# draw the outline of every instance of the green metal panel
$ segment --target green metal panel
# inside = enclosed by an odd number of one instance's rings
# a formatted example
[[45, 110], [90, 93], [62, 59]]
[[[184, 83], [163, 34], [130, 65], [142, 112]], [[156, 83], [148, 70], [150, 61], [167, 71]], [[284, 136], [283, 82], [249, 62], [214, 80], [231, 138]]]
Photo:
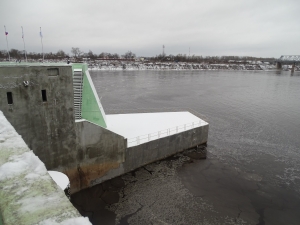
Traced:
[[83, 72], [87, 70], [88, 69], [87, 64], [79, 63], [72, 63], [71, 66], [72, 64], [72, 69], [74, 72], [74, 69], [82, 69]]
[[72, 64], [73, 70], [76, 69], [82, 69], [83, 75], [83, 83], [82, 104], [82, 118], [87, 120], [100, 126], [106, 128], [107, 126], [106, 124], [105, 113], [101, 104], [95, 88], [91, 78], [87, 69], [87, 64]]

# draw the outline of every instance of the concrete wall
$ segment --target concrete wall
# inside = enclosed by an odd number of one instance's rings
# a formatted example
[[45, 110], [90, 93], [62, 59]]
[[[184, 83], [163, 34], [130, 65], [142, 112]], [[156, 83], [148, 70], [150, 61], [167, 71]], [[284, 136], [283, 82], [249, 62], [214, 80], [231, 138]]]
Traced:
[[[75, 162], [76, 158], [76, 144], [75, 123], [73, 109], [72, 67], [67, 65], [59, 65], [36, 65], [0, 66], [0, 108], [6, 117], [11, 123], [26, 142], [30, 149], [32, 149], [46, 165], [47, 169], [53, 169], [65, 164]], [[9, 105], [7, 101], [7, 92], [11, 92], [13, 97], [13, 104]], [[47, 97], [47, 101], [43, 102], [41, 90], [46, 90]], [[28, 86], [24, 85], [24, 81], [28, 82]]]
[[142, 166], [158, 160], [163, 159], [174, 154], [190, 148], [194, 147], [198, 145], [207, 143], [208, 135], [209, 125], [204, 125], [206, 126], [199, 127], [180, 133], [175, 134], [170, 136], [148, 142], [137, 146], [131, 147], [126, 149], [125, 154], [125, 161], [114, 168], [111, 168], [109, 172], [102, 176], [90, 181], [90, 186], [95, 185], [104, 181], [120, 175], [138, 168]]
[[62, 170], [69, 177], [71, 185], [71, 191], [75, 192], [87, 187], [94, 185], [91, 181], [97, 178], [105, 176], [110, 173], [109, 171], [119, 167], [125, 160], [125, 151], [127, 144], [127, 140], [123, 137], [108, 130], [102, 127], [85, 120], [82, 120], [76, 123], [77, 149], [77, 163], [72, 165], [70, 164]]
[[125, 161], [123, 164], [124, 172], [128, 172], [142, 166], [161, 159], [165, 158], [174, 154], [207, 142], [208, 136], [209, 124], [204, 126], [200, 127], [180, 133], [146, 143], [136, 146], [131, 147], [126, 150]]
[[[108, 171], [119, 166], [124, 161], [125, 151], [127, 143], [123, 137], [105, 129], [95, 124], [85, 121], [75, 123], [75, 119], [73, 109], [74, 105], [72, 67], [69, 65], [37, 65], [29, 64], [27, 65], [0, 65], [0, 109], [22, 137], [26, 143], [45, 164], [48, 170], [55, 170], [63, 172], [67, 174], [71, 183], [71, 191], [75, 192], [79, 190], [90, 186], [90, 181], [106, 175]], [[11, 92], [13, 97], [13, 104], [8, 104], [7, 97], [7, 92]], [[47, 97], [47, 101], [43, 101], [42, 94], [42, 90], [46, 90]], [[90, 101], [90, 98], [84, 98], [83, 101]]]
[[0, 200], [0, 218], [5, 225], [54, 224], [79, 224], [92, 225], [87, 218], [82, 218], [78, 211], [72, 205], [62, 189], [54, 182], [48, 173], [44, 165], [27, 146], [22, 139], [0, 111]]

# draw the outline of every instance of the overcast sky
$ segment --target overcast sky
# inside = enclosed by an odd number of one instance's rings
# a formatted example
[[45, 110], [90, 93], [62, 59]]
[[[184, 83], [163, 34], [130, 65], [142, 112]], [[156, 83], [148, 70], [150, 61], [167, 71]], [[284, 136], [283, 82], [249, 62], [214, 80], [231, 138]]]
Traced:
[[281, 55], [300, 55], [300, 0], [204, 0], [77, 0], [0, 0], [0, 20], [2, 24], [2, 34], [0, 38], [0, 49], [6, 50], [6, 41], [4, 33], [4, 25], [6, 26], [9, 49], [13, 48], [23, 50], [21, 27], [23, 25], [24, 31], [26, 48], [27, 52], [41, 52], [41, 42], [39, 34], [40, 27], [42, 27], [44, 52], [56, 52], [61, 49], [69, 53], [72, 47], [78, 47], [85, 52], [91, 50], [95, 53], [107, 52], [122, 54], [130, 50], [138, 56], [154, 56], [162, 53], [162, 46], [165, 45], [165, 54], [189, 54], [189, 47], [191, 55], [213, 56], [232, 55], [246, 56], [277, 57]]

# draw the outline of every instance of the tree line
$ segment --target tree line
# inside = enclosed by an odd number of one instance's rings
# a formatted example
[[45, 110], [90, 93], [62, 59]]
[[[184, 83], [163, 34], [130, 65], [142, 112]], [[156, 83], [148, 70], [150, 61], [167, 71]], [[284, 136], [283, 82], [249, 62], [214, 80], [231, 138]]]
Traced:
[[[78, 59], [87, 58], [94, 60], [98, 58], [113, 59], [119, 59], [123, 58], [128, 59], [132, 59], [136, 58], [136, 56], [133, 52], [129, 51], [128, 51], [124, 54], [120, 56], [119, 54], [115, 53], [111, 53], [103, 52], [99, 54], [95, 54], [90, 50], [86, 53], [80, 50], [80, 48], [76, 47], [72, 47], [71, 50], [71, 54], [69, 54], [63, 51], [64, 50], [59, 50], [55, 53], [52, 52], [44, 53], [44, 59], [51, 59], [58, 60], [73, 57]], [[24, 50], [12, 49], [10, 49], [9, 52], [10, 57], [18, 60], [25, 59], [25, 55]], [[43, 57], [42, 53], [30, 52], [26, 52], [26, 55], [28, 59], [32, 59], [37, 60], [43, 58]], [[6, 50], [0, 50], [0, 59], [8, 59], [8, 54]]]
[[274, 58], [263, 58], [259, 57], [243, 56], [198, 56], [194, 55], [190, 56], [183, 54], [171, 55], [173, 54], [167, 55], [160, 54], [154, 57], [149, 57], [150, 61], [154, 61], [167, 62], [169, 61], [174, 62], [187, 62], [202, 63], [200, 62], [209, 63], [225, 63], [236, 62], [245, 63], [248, 61], [272, 61], [276, 59]]
[[[171, 55], [160, 54], [152, 57], [139, 57], [148, 61], [155, 62], [187, 62], [202, 63], [200, 62], [209, 63], [230, 63], [230, 61], [245, 63], [248, 61], [271, 61], [275, 58], [262, 58], [246, 56], [198, 56], [194, 55], [190, 56], [183, 54]], [[102, 59], [114, 60], [125, 59], [130, 59], [132, 60], [136, 58], [136, 54], [131, 51], [128, 51], [121, 55], [114, 53], [103, 52], [99, 54], [95, 54], [90, 49], [87, 53], [82, 51], [77, 47], [71, 47], [71, 54], [69, 54], [60, 49], [55, 53], [51, 52], [47, 53], [44, 53], [44, 60], [63, 60], [67, 58], [73, 57], [79, 61], [85, 59], [91, 60]], [[21, 60], [25, 59], [24, 50], [11, 49], [9, 52], [11, 58], [14, 59]], [[43, 58], [42, 53], [30, 52], [26, 52], [27, 59], [38, 60]], [[8, 55], [6, 50], [0, 50], [0, 59], [4, 60], [8, 60]]]

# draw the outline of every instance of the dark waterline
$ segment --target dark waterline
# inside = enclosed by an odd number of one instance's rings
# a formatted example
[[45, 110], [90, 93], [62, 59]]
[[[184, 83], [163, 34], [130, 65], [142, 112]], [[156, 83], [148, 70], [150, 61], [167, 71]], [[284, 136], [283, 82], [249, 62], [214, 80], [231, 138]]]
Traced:
[[[300, 99], [300, 73], [269, 71], [250, 72], [246, 71], [90, 71], [91, 75], [104, 108], [107, 114], [117, 109], [121, 112], [128, 109], [138, 111], [142, 108], [190, 108], [199, 112], [210, 124], [208, 147], [208, 159], [203, 161], [194, 160], [190, 162], [185, 162], [176, 168], [173, 178], [166, 177], [160, 182], [162, 186], [166, 179], [180, 190], [176, 201], [172, 195], [165, 200], [161, 197], [158, 204], [148, 202], [147, 198], [155, 198], [143, 184], [149, 182], [148, 187], [156, 188], [156, 182], [162, 174], [158, 167], [168, 170], [168, 163], [148, 166], [154, 171], [154, 175], [144, 174], [138, 169], [138, 177], [134, 186], [129, 183], [122, 191], [128, 194], [125, 198], [121, 198], [117, 204], [112, 204], [108, 209], [116, 214], [122, 224], [138, 224], [142, 221], [154, 222], [158, 224], [217, 224], [271, 224], [300, 224], [300, 171], [299, 167], [300, 159]], [[157, 190], [167, 195], [173, 187], [166, 184]], [[122, 206], [135, 208], [128, 211], [121, 210]], [[123, 179], [131, 180], [130, 175], [126, 175]], [[143, 195], [142, 199], [136, 200], [138, 194]], [[172, 160], [170, 165], [177, 164], [176, 160]], [[159, 211], [166, 212], [160, 216]], [[160, 208], [164, 203], [166, 207]], [[203, 203], [210, 206], [204, 207]], [[140, 189], [135, 190], [138, 185]]]

